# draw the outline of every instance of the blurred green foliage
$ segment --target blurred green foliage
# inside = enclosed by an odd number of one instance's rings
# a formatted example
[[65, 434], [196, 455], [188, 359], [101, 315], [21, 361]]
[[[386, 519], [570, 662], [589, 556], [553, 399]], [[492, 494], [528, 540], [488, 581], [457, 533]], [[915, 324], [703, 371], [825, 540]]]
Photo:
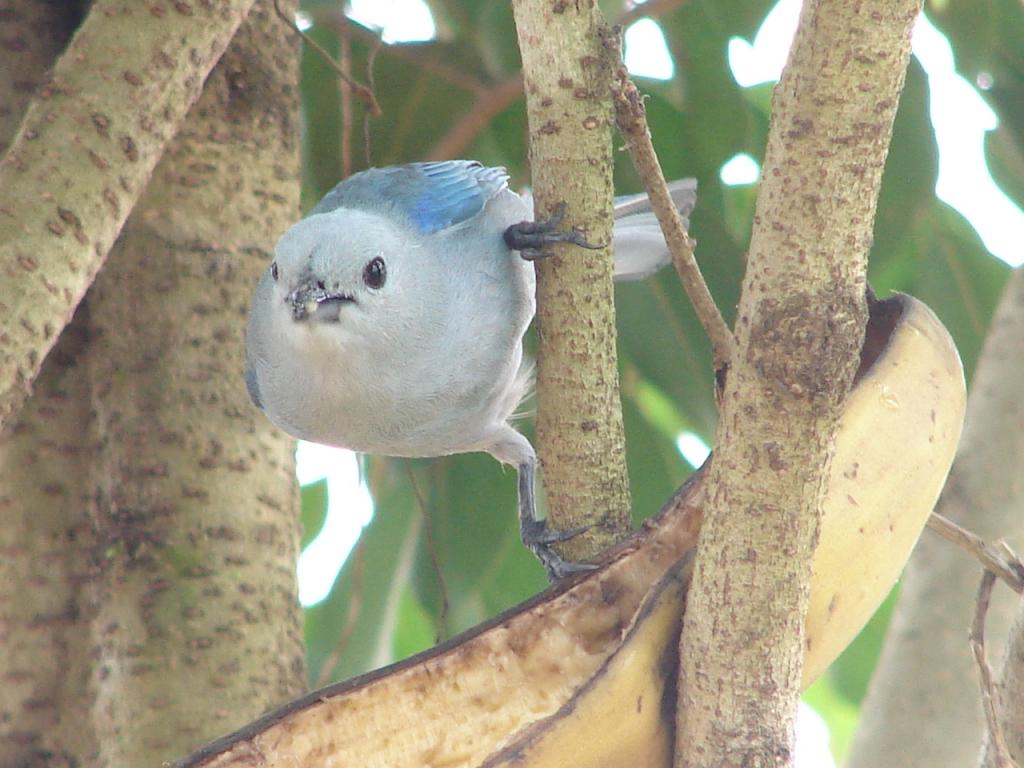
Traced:
[[[517, 541], [514, 474], [486, 456], [472, 455], [425, 461], [366, 458], [366, 476], [378, 510], [328, 598], [307, 612], [307, 637], [313, 678], [321, 682], [347, 677], [430, 646], [536, 593], [546, 584], [540, 567]], [[508, 168], [516, 186], [528, 183], [526, 108], [513, 86], [520, 64], [507, 0], [430, 0], [440, 39], [426, 43], [379, 45], [371, 31], [342, 22], [334, 0], [309, 0], [302, 5], [314, 22], [310, 34], [336, 56], [346, 48], [353, 76], [366, 83], [372, 58], [372, 81], [384, 115], [364, 125], [365, 109], [355, 97], [344, 102], [335, 75], [317, 54], [305, 48], [302, 63], [304, 204], [311, 206], [346, 173], [367, 167], [437, 157], [440, 150]], [[650, 127], [667, 177], [697, 176], [701, 193], [691, 228], [708, 285], [731, 322], [738, 295], [757, 188], [722, 186], [720, 167], [738, 152], [762, 157], [769, 117], [770, 86], [739, 88], [729, 70], [725, 52], [730, 37], [752, 38], [772, 3], [754, 2], [685, 2], [659, 19], [677, 69], [672, 82], [638, 81], [647, 94]], [[928, 81], [915, 61], [909, 69], [881, 194], [869, 275], [878, 294], [904, 290], [925, 300], [947, 324], [971, 373], [1008, 268], [989, 255], [968, 223], [934, 196], [938, 152], [928, 114]], [[653, 280], [617, 287], [620, 358], [629, 468], [636, 521], [654, 513], [690, 472], [674, 444], [677, 433], [689, 429], [711, 442], [715, 422], [709, 346], [672, 270], [665, 270]], [[1024, 30], [1018, 0], [946, 0], [928, 7], [933, 18], [951, 38], [958, 61], [968, 79], [995, 83], [984, 95], [1000, 117], [1000, 127], [988, 135], [989, 165], [1008, 193], [1024, 200]], [[844, 750], [884, 635], [887, 607], [807, 696], [830, 720], [837, 749]], [[304, 491], [306, 532], [319, 528], [326, 498], [322, 487]], [[639, 190], [639, 183], [625, 153], [616, 153], [616, 185], [621, 194]], [[622, 4], [609, 2], [605, 10], [615, 19]]]

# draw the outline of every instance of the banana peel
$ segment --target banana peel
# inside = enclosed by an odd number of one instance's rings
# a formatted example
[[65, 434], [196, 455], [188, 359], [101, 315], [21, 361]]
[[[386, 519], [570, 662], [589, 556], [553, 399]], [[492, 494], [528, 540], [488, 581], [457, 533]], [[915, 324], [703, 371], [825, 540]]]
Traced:
[[[897, 578], [941, 491], [958, 443], [966, 402], [962, 369], [954, 345], [940, 322], [924, 304], [904, 295], [874, 305], [865, 359], [856, 385], [844, 407], [824, 508], [819, 545], [816, 551], [805, 627], [806, 649], [802, 682], [805, 689], [840, 653], [870, 618]], [[678, 642], [683, 614], [678, 607], [686, 588], [684, 561], [650, 595], [622, 644], [557, 713], [527, 729], [485, 763], [484, 768], [511, 766], [546, 768], [571, 764], [576, 768], [632, 768], [637, 765], [671, 768], [674, 733]], [[879, 337], [891, 329], [883, 348]]]
[[[442, 645], [397, 664], [307, 695], [185, 758], [178, 767], [307, 766], [554, 766], [670, 765], [673, 715], [675, 666], [690, 551], [695, 547], [705, 490], [704, 473], [698, 472], [639, 533], [612, 551], [601, 569], [553, 587], [530, 601]], [[805, 686], [821, 673], [856, 635], [895, 582], [941, 491], [958, 442], [966, 396], [960, 359], [946, 329], [921, 301], [899, 295], [873, 304], [858, 379], [844, 407], [827, 492], [806, 623]]]
[[674, 734], [679, 641], [685, 598], [692, 570], [692, 551], [674, 566], [644, 601], [622, 643], [601, 667], [554, 716], [534, 724], [516, 736], [513, 742], [488, 759], [480, 768], [499, 768], [507, 766], [538, 768], [641, 766], [670, 768], [672, 761], [672, 738]]
[[695, 547], [700, 524], [704, 474], [698, 472], [674, 495], [664, 510], [633, 538], [614, 549], [607, 564], [581, 578], [558, 583], [536, 597], [440, 645], [388, 667], [315, 691], [200, 749], [177, 763], [177, 768], [213, 768], [331, 766], [446, 768], [480, 765], [522, 729], [555, 713], [594, 674], [623, 640], [646, 594], [684, 554]]
[[949, 333], [927, 305], [909, 296], [899, 294], [872, 305], [866, 345], [869, 356], [878, 345], [877, 357], [862, 361], [858, 380], [844, 406], [824, 504], [819, 543], [812, 566], [813, 571], [805, 631], [807, 647], [803, 670], [804, 688], [819, 676], [860, 631], [896, 582], [942, 490], [959, 441], [966, 405], [966, 390], [961, 360]]

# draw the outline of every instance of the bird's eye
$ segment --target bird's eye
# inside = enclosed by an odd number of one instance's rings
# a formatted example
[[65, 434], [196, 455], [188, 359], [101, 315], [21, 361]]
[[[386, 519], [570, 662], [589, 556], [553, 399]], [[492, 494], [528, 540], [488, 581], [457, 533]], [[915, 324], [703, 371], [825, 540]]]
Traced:
[[384, 260], [378, 256], [369, 261], [364, 268], [363, 277], [365, 284], [372, 289], [379, 289], [385, 284], [386, 278], [386, 268]]
[[276, 261], [272, 263], [270, 268], [272, 277], [274, 281], [277, 281], [279, 277], [279, 270]]

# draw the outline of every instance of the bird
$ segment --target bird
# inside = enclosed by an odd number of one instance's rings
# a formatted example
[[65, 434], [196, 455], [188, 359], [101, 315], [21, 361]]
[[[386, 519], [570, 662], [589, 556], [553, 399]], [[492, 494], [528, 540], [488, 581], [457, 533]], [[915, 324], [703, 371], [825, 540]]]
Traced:
[[[548, 242], [566, 241], [589, 247], [581, 232], [559, 232], [560, 211], [547, 221], [533, 222], [532, 200], [511, 190], [507, 170], [468, 160], [451, 160], [366, 169], [343, 180], [282, 235], [253, 293], [246, 331], [245, 382], [252, 401], [278, 427], [297, 438], [369, 454], [397, 457], [431, 457], [482, 451], [517, 469], [520, 536], [554, 580], [587, 567], [561, 559], [551, 545], [579, 532], [551, 532], [537, 516], [535, 491], [537, 456], [530, 442], [511, 423], [532, 382], [532, 365], [523, 355], [523, 337], [535, 313], [535, 260]], [[635, 280], [654, 273], [671, 259], [646, 195], [616, 198], [613, 237], [616, 279]], [[696, 201], [696, 180], [686, 179], [669, 185], [674, 203], [686, 217]]]

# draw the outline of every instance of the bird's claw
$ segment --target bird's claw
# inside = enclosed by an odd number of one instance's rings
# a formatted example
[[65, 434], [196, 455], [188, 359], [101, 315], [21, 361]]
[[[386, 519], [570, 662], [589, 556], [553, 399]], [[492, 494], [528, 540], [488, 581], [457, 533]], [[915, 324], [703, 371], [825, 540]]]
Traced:
[[551, 581], [557, 581], [571, 574], [595, 570], [598, 566], [592, 564], [567, 561], [555, 552], [552, 545], [569, 540], [586, 531], [588, 527], [579, 527], [561, 531], [549, 530], [545, 520], [537, 520], [534, 490], [535, 470], [533, 462], [529, 461], [519, 466], [519, 517], [521, 541], [541, 562]]
[[590, 244], [583, 233], [575, 229], [565, 230], [558, 229], [564, 219], [567, 207], [563, 201], [557, 205], [553, 213], [545, 220], [532, 222], [526, 221], [511, 225], [505, 231], [503, 236], [507, 246], [511, 249], [519, 251], [522, 258], [531, 262], [545, 256], [544, 247], [550, 244], [568, 243], [589, 249], [603, 249], [603, 244]]
[[545, 522], [533, 520], [521, 526], [521, 539], [541, 562], [551, 581], [556, 581], [572, 574], [594, 570], [597, 566], [593, 564], [568, 561], [553, 550], [553, 544], [569, 540], [586, 531], [588, 527], [580, 527], [562, 531], [556, 531], [548, 529]]

